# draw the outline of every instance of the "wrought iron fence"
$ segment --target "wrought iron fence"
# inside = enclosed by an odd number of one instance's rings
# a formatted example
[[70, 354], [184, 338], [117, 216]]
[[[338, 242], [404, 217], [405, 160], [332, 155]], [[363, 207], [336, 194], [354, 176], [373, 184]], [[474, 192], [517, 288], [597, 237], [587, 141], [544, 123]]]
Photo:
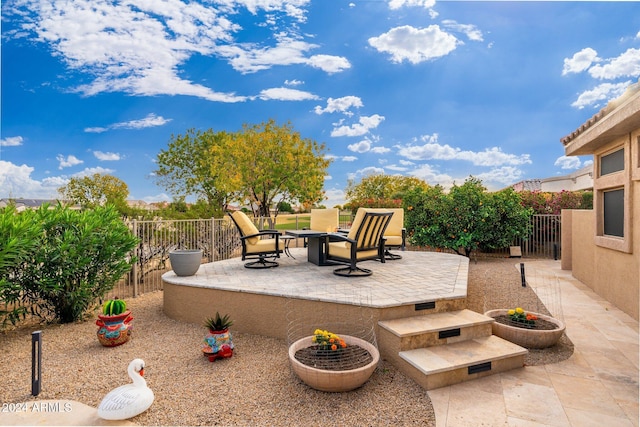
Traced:
[[[162, 274], [170, 270], [169, 252], [174, 249], [202, 249], [203, 255], [202, 262], [212, 262], [240, 256], [241, 250], [239, 235], [236, 228], [228, 218], [218, 219], [177, 220], [131, 221], [129, 225], [132, 231], [140, 240], [139, 245], [131, 255], [138, 258], [130, 273], [117, 284], [108, 296], [124, 298], [162, 289]], [[561, 233], [560, 215], [533, 215], [532, 220], [532, 233], [528, 239], [519, 239], [512, 245], [521, 247], [523, 257], [536, 257], [560, 259], [561, 255], [560, 239]], [[275, 219], [258, 218], [253, 220], [258, 228], [293, 228], [300, 229], [309, 225], [309, 213], [285, 217], [280, 216]], [[340, 227], [348, 229], [352, 220], [352, 215], [340, 215]], [[498, 255], [508, 255], [509, 248], [492, 252]]]

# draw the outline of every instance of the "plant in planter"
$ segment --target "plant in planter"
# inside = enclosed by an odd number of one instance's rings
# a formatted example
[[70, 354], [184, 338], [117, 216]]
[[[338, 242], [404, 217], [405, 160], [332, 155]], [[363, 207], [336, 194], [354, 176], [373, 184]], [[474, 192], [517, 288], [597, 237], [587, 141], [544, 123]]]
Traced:
[[490, 317], [495, 320], [492, 325], [492, 333], [497, 336], [512, 342], [526, 348], [538, 349], [550, 347], [556, 344], [565, 331], [566, 327], [564, 323], [556, 318], [539, 313], [524, 310], [520, 307], [513, 309], [499, 309], [487, 311], [485, 315]]
[[234, 346], [229, 328], [234, 323], [229, 317], [229, 315], [220, 316], [219, 312], [216, 312], [216, 316], [208, 318], [204, 321], [204, 326], [208, 328], [209, 332], [204, 339], [206, 345], [202, 350], [205, 356], [212, 362], [219, 358], [230, 358], [233, 354]]
[[299, 378], [309, 386], [317, 390], [331, 392], [341, 392], [353, 390], [363, 385], [370, 377], [379, 362], [379, 351], [375, 346], [367, 341], [353, 336], [345, 335], [339, 336], [324, 329], [315, 329], [314, 335], [302, 338], [294, 342], [289, 348], [289, 358], [293, 370]]
[[133, 319], [129, 310], [127, 310], [126, 301], [116, 298], [105, 301], [102, 307], [102, 314], [98, 315], [99, 319], [95, 321], [98, 327], [97, 336], [99, 341], [103, 346], [112, 347], [126, 343], [131, 337], [132, 326], [131, 322]]

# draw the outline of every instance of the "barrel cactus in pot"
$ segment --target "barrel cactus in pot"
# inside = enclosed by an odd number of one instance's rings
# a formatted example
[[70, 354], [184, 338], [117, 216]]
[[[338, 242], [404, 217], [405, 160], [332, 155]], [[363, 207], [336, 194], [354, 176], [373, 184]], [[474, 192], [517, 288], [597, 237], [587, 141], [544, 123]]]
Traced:
[[98, 326], [97, 336], [99, 341], [103, 346], [112, 347], [126, 343], [131, 338], [132, 323], [133, 318], [130, 311], [127, 308], [126, 301], [116, 298], [105, 301], [102, 307], [102, 314], [99, 314], [95, 324]]

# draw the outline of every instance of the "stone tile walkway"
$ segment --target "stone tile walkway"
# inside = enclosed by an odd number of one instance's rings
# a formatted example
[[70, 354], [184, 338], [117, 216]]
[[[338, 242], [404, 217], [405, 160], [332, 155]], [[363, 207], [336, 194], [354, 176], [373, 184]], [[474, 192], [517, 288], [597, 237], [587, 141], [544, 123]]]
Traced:
[[574, 354], [564, 362], [540, 366], [530, 366], [468, 382], [429, 391], [436, 415], [437, 427], [492, 426], [553, 426], [564, 427], [639, 426], [639, 357], [638, 322], [616, 308], [571, 276], [571, 272], [560, 270], [560, 261], [541, 261], [525, 262], [527, 268], [535, 268], [538, 273], [533, 278], [557, 277], [561, 292], [561, 303], [567, 334], [575, 346]]

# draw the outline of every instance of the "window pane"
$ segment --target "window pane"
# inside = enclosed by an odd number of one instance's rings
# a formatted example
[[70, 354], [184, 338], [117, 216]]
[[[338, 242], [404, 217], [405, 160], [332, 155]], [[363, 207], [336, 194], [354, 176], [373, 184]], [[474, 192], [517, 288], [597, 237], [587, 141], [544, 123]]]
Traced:
[[624, 221], [624, 189], [608, 191], [603, 193], [604, 199], [604, 235], [624, 237], [623, 229]]
[[601, 157], [601, 176], [620, 171], [624, 170], [624, 149], [621, 149], [612, 153]]

